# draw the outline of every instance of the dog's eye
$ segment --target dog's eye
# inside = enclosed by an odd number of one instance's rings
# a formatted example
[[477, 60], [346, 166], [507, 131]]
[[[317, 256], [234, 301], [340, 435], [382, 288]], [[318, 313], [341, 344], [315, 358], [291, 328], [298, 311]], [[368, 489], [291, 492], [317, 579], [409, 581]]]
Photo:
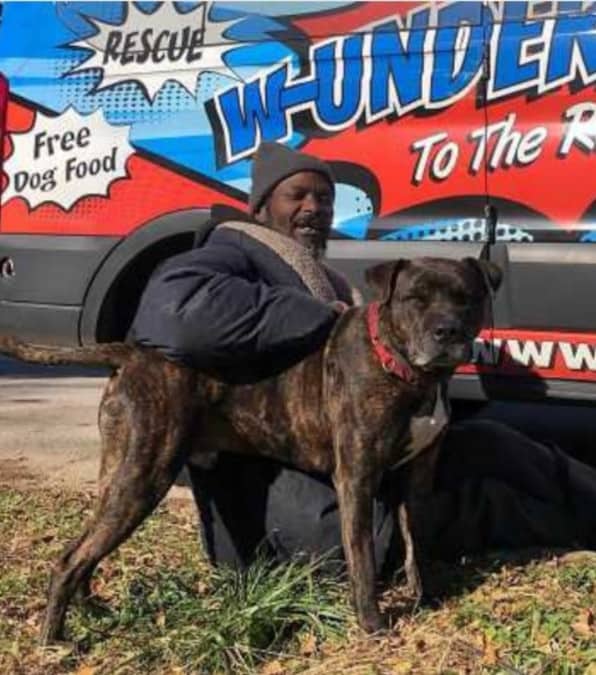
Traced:
[[419, 306], [425, 305], [427, 303], [427, 299], [425, 296], [418, 294], [407, 294], [403, 299], [404, 301], [413, 303]]

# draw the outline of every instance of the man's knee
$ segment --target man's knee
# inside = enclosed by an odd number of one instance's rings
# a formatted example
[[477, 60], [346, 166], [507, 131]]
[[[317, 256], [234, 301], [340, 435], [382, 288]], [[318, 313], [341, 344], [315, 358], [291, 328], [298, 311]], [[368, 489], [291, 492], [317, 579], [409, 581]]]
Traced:
[[461, 453], [470, 450], [488, 450], [505, 447], [513, 443], [519, 445], [534, 442], [516, 429], [496, 420], [488, 419], [469, 419], [452, 425], [449, 429], [445, 439], [444, 448], [448, 450], [453, 449]]

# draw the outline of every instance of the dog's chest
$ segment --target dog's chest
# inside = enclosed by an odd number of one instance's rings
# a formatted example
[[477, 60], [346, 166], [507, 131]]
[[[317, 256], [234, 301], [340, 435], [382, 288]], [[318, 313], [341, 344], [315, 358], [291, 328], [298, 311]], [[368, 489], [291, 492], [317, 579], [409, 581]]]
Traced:
[[429, 396], [411, 418], [405, 436], [401, 458], [392, 466], [395, 468], [411, 460], [421, 452], [433, 445], [446, 428], [449, 420], [449, 404], [442, 386], [438, 384], [433, 396]]

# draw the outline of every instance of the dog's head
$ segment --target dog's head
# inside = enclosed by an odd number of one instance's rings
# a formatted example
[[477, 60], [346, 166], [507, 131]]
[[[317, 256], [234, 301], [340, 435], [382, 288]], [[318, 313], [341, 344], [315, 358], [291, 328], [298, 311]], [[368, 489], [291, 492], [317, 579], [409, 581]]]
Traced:
[[468, 257], [460, 261], [440, 258], [419, 258], [379, 264], [366, 270], [366, 281], [375, 292], [381, 304], [387, 306], [384, 317], [386, 336], [396, 350], [401, 351], [411, 364], [424, 370], [451, 369], [470, 359], [473, 341], [482, 326], [491, 292], [495, 291], [500, 285], [502, 276], [500, 269], [492, 263]]

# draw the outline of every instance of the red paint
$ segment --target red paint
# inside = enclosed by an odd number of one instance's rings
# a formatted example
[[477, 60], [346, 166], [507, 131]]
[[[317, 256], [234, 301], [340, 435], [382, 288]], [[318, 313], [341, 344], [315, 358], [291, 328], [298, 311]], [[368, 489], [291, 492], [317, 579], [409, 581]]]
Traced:
[[[478, 364], [469, 364], [459, 368], [457, 372], [461, 374], [488, 374], [521, 377], [537, 377], [547, 379], [557, 379], [596, 382], [596, 333], [582, 333], [502, 329], [484, 330], [480, 335], [479, 339], [498, 344], [498, 340], [502, 340], [496, 365]], [[540, 365], [532, 358], [526, 366], [515, 358], [519, 350], [515, 348], [516, 343], [523, 348], [533, 344], [537, 350], [549, 362], [545, 365]], [[584, 359], [578, 358], [583, 353]]]

